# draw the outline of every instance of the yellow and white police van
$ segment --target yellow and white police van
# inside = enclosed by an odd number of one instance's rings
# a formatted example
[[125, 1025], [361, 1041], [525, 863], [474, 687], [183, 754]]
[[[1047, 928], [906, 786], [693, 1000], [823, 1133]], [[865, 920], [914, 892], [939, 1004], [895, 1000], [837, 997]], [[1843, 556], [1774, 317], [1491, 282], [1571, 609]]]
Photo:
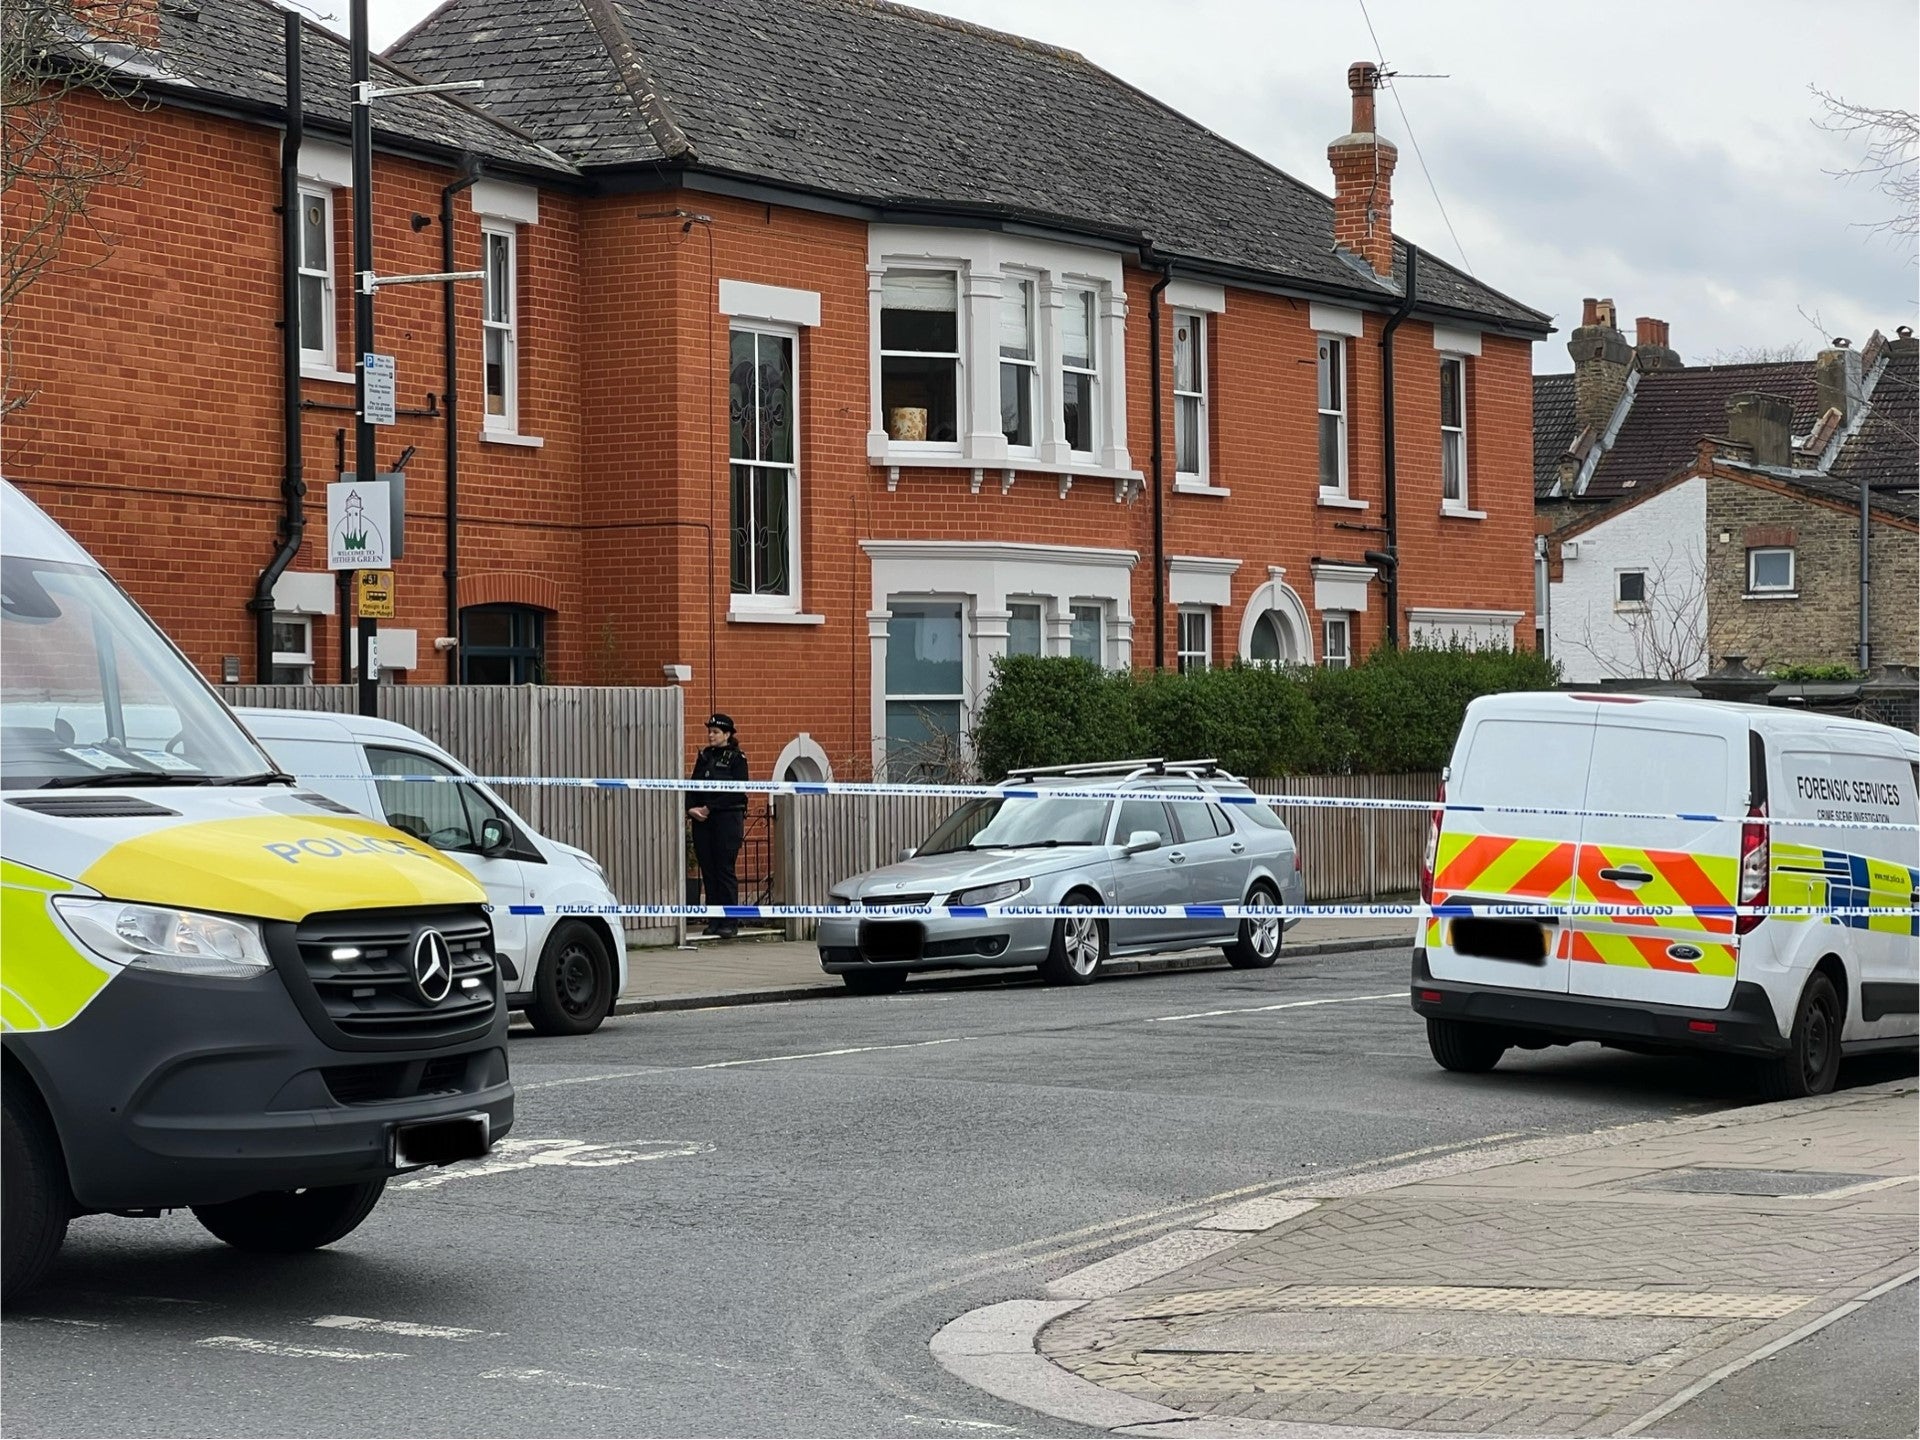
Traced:
[[0, 1287], [9, 1298], [32, 1286], [53, 1259], [74, 1214], [145, 1215], [187, 1207], [215, 1237], [244, 1249], [289, 1253], [331, 1243], [355, 1228], [376, 1204], [390, 1175], [483, 1155], [512, 1123], [504, 1009], [483, 892], [468, 874], [431, 847], [302, 790], [278, 770], [179, 651], [76, 543], [11, 485], [0, 479], [0, 1045], [5, 1152], [0, 1155]]
[[[1422, 888], [1440, 912], [1425, 920], [1414, 950], [1412, 996], [1437, 1063], [1452, 1071], [1486, 1072], [1512, 1047], [1532, 1049], [1584, 1040], [1644, 1051], [1712, 1050], [1754, 1059], [1764, 1092], [1786, 1098], [1831, 1090], [1842, 1055], [1913, 1047], [1920, 1020], [1920, 832], [1916, 832], [1920, 737], [1882, 725], [1766, 707], [1609, 694], [1517, 693], [1480, 698], [1469, 706], [1432, 822]], [[1594, 907], [1586, 913], [1467, 914], [1466, 906]], [[1662, 908], [1666, 914], [1604, 914], [1618, 906]], [[1800, 906], [1833, 913], [1752, 914]]]

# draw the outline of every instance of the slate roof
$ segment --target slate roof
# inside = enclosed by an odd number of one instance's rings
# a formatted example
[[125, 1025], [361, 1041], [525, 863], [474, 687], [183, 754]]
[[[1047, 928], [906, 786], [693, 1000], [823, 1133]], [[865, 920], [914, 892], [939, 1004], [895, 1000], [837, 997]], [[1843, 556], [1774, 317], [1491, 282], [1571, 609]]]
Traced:
[[1628, 496], [1661, 481], [1692, 462], [1702, 437], [1726, 435], [1726, 399], [1737, 393], [1757, 391], [1780, 396], [1792, 405], [1794, 435], [1806, 436], [1815, 427], [1821, 414], [1812, 360], [1699, 367], [1647, 372], [1639, 377], [1636, 396], [1610, 450], [1602, 458], [1581, 498], [1589, 502], [1604, 502]]
[[1831, 469], [1831, 486], [1838, 497], [1858, 501], [1858, 487], [1864, 479], [1874, 488], [1874, 504], [1914, 519], [1920, 512], [1915, 492], [1920, 480], [1920, 366], [1920, 340], [1909, 338], [1889, 342], [1889, 360], [1870, 396], [1871, 409], [1857, 431], [1845, 441]]
[[[243, 111], [276, 116], [284, 113], [284, 11], [266, 0], [159, 0], [159, 42], [150, 50], [115, 43], [95, 52], [123, 76], [153, 91], [178, 94], [217, 108], [224, 101]], [[379, 101], [375, 107], [375, 139], [454, 153], [468, 151], [530, 171], [570, 177], [574, 172], [564, 159], [542, 144], [461, 100], [446, 96], [408, 96]], [[304, 112], [311, 131], [342, 139], [350, 128], [350, 51], [342, 36], [303, 19], [302, 67]], [[375, 59], [371, 73], [376, 86], [421, 84], [421, 77]]]
[[[891, 210], [988, 215], [1045, 222], [1074, 232], [1148, 237], [1161, 253], [1335, 294], [1389, 299], [1395, 292], [1332, 250], [1332, 200], [1068, 51], [880, 0], [449, 0], [386, 53], [433, 78], [485, 79], [477, 101], [588, 169], [682, 165]], [[1422, 252], [1419, 282], [1421, 304], [1546, 333], [1549, 319]]]
[[1571, 372], [1533, 376], [1534, 493], [1536, 500], [1548, 498], [1557, 479], [1558, 463], [1576, 437], [1574, 376]]

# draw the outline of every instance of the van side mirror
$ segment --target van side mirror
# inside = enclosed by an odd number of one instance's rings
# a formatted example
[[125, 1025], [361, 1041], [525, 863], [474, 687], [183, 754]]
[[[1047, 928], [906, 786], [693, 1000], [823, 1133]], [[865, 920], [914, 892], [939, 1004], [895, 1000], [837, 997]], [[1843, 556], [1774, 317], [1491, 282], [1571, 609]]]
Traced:
[[914, 847], [903, 847], [897, 853], [897, 862], [902, 862], [910, 860], [916, 855], [917, 851]]
[[480, 834], [480, 849], [483, 854], [490, 856], [497, 854], [508, 848], [512, 841], [512, 832], [506, 821], [496, 816], [483, 821]]
[[1123, 854], [1130, 856], [1155, 850], [1161, 847], [1164, 842], [1159, 832], [1144, 830], [1137, 830], [1130, 833], [1123, 847]]

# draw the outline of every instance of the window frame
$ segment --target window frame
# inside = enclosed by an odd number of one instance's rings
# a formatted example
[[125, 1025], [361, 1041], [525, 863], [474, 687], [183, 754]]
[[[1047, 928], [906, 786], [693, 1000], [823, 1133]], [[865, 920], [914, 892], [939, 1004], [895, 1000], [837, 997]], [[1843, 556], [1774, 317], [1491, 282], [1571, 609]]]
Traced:
[[[1174, 361], [1173, 366], [1175, 482], [1203, 486], [1210, 483], [1210, 427], [1208, 409], [1209, 355], [1209, 316], [1204, 312], [1177, 308], [1173, 314]], [[1191, 402], [1194, 415], [1198, 468], [1192, 471], [1182, 470], [1179, 466], [1181, 421], [1184, 411], [1182, 401]], [[1182, 325], [1191, 325], [1196, 390], [1183, 391], [1179, 388], [1178, 335]]]
[[[1053, 399], [1059, 419], [1058, 432], [1060, 444], [1072, 463], [1097, 464], [1104, 437], [1101, 412], [1104, 401], [1102, 370], [1105, 349], [1099, 334], [1105, 285], [1070, 276], [1058, 283], [1062, 295], [1060, 331], [1056, 337], [1057, 382]], [[1085, 448], [1075, 448], [1068, 437], [1065, 417], [1068, 374], [1086, 377], [1086, 399]], [[1084, 297], [1088, 328], [1086, 365], [1069, 365], [1066, 352], [1064, 316], [1067, 308], [1080, 298]]]
[[[738, 317], [729, 321], [729, 355], [733, 335], [744, 333], [787, 341], [790, 346], [790, 422], [793, 459], [788, 463], [733, 458], [729, 444], [729, 613], [798, 613], [802, 599], [801, 536], [802, 377], [799, 327]], [[787, 472], [787, 557], [789, 584], [786, 594], [732, 591], [731, 554], [733, 523], [731, 474], [734, 467], [771, 470], [784, 468]], [[754, 549], [749, 535], [748, 552], [750, 569]], [[758, 343], [756, 339], [756, 395], [758, 390]]]
[[[970, 750], [967, 738], [970, 713], [972, 666], [968, 641], [970, 612], [974, 602], [969, 596], [933, 594], [888, 599], [889, 629], [892, 619], [907, 611], [924, 615], [937, 608], [944, 612], [950, 607], [956, 613], [959, 632], [959, 684], [957, 692], [945, 693], [924, 692], [894, 693], [889, 677], [890, 663], [882, 666], [880, 675], [883, 726], [880, 749], [888, 779], [901, 780], [909, 777], [896, 774], [891, 735], [891, 720], [895, 704], [923, 706], [928, 704], [955, 705], [958, 721], [954, 734], [955, 760], [962, 761]], [[893, 639], [888, 633], [889, 661]]]
[[[1045, 657], [1048, 652], [1048, 603], [1039, 597], [1009, 597], [1007, 602], [1008, 618], [1008, 642], [1006, 652], [1009, 656], [1018, 654]], [[1014, 614], [1016, 610], [1033, 611], [1037, 616], [1037, 648], [1031, 651], [1014, 649], [1012, 639]]]
[[[318, 279], [321, 289], [320, 318], [322, 345], [309, 348], [302, 325], [300, 360], [303, 371], [338, 372], [337, 264], [335, 188], [320, 182], [302, 181], [297, 189], [301, 208], [299, 249], [296, 285], [303, 286], [307, 280]], [[305, 209], [312, 200], [323, 205], [322, 233], [325, 249], [323, 266], [311, 266], [306, 250]]]
[[[1649, 605], [1647, 580], [1649, 572], [1642, 568], [1617, 568], [1614, 573], [1614, 610], [1625, 612], [1639, 612], [1647, 610]], [[1636, 577], [1640, 583], [1640, 594], [1638, 598], [1629, 598], [1624, 594], [1625, 582], [1630, 577]]]
[[[1468, 512], [1471, 508], [1471, 477], [1470, 473], [1468, 356], [1444, 352], [1439, 358], [1440, 391], [1442, 508], [1451, 512]], [[1454, 367], [1457, 425], [1449, 426], [1445, 423], [1445, 404], [1448, 387], [1447, 378], [1450, 366]], [[1453, 497], [1447, 494], [1447, 455], [1454, 454], [1459, 493]]]
[[[1176, 626], [1176, 671], [1181, 674], [1209, 670], [1213, 664], [1213, 606], [1184, 605], [1178, 608]], [[1202, 630], [1198, 646], [1188, 644], [1188, 623], [1197, 620]]]
[[[1796, 546], [1749, 546], [1746, 551], [1747, 572], [1746, 577], [1746, 593], [1752, 595], [1788, 595], [1797, 593], [1798, 575]], [[1755, 561], [1761, 556], [1784, 554], [1787, 558], [1787, 579], [1784, 585], [1762, 585], [1757, 582]]]
[[[471, 678], [469, 667], [473, 659], [504, 659], [517, 676], [523, 667], [538, 670], [537, 676], [510, 679], [506, 684], [546, 684], [546, 635], [549, 612], [536, 606], [509, 602], [462, 606], [459, 617], [459, 652], [461, 684], [486, 684]], [[510, 642], [507, 646], [476, 645], [467, 639], [468, 618], [480, 612], [502, 612], [508, 619]], [[512, 638], [522, 619], [528, 620], [532, 638], [530, 644], [520, 644]]]
[[[1321, 498], [1350, 499], [1351, 482], [1348, 451], [1348, 363], [1346, 337], [1323, 332], [1316, 335], [1316, 468]], [[1335, 444], [1338, 475], [1337, 484], [1329, 485], [1326, 478], [1320, 433], [1329, 417], [1337, 422]], [[1330, 356], [1337, 372], [1338, 394], [1331, 398], [1338, 403], [1330, 407], [1321, 401], [1322, 392], [1330, 390], [1325, 374]]]
[[1091, 620], [1095, 627], [1093, 663], [1102, 670], [1108, 669], [1108, 607], [1105, 601], [1095, 600], [1070, 601], [1068, 608], [1069, 634], [1067, 654], [1071, 657], [1088, 658], [1077, 654], [1071, 628]]
[[[1352, 611], [1325, 611], [1322, 616], [1321, 667], [1331, 670], [1345, 670], [1352, 668]], [[1340, 636], [1337, 650], [1334, 641], [1336, 632]]]
[[[312, 615], [277, 612], [272, 616], [272, 625], [276, 627], [284, 625], [301, 627], [305, 637], [304, 651], [274, 649], [271, 653], [268, 683], [281, 684], [309, 685], [313, 683], [314, 659], [314, 628]], [[283, 669], [299, 669], [305, 672], [304, 677], [296, 679], [279, 679], [276, 673]], [[275, 634], [276, 647], [279, 636]]]
[[[519, 224], [490, 217], [482, 220], [482, 284], [481, 317], [482, 330], [481, 399], [484, 433], [520, 435], [520, 399], [518, 303]], [[501, 335], [502, 411], [497, 414], [490, 408], [487, 371], [490, 342], [495, 334]], [[496, 242], [504, 242], [506, 250], [506, 275], [505, 320], [493, 319], [493, 250]]]
[[[1009, 455], [1021, 458], [1037, 457], [1044, 429], [1045, 389], [1041, 379], [1042, 277], [1038, 274], [1015, 269], [1003, 270], [1001, 280], [1002, 292], [996, 308], [996, 317], [1003, 317], [1008, 291], [1023, 286], [1027, 291], [1027, 334], [1029, 358], [1024, 361], [1006, 356], [997, 323], [995, 331], [995, 359], [1003, 397], [1006, 371], [1010, 368], [1025, 369], [1030, 437], [1023, 445], [1006, 436]], [[1001, 434], [1005, 437], [1003, 408]]]
[[[884, 434], [888, 430], [885, 400], [886, 366], [889, 358], [930, 359], [952, 359], [954, 367], [954, 440], [903, 441], [887, 436], [887, 447], [905, 456], [956, 456], [962, 454], [971, 419], [969, 413], [967, 352], [971, 336], [967, 322], [966, 267], [958, 264], [927, 261], [885, 264], [882, 274], [880, 302], [872, 340], [878, 361], [874, 398], [876, 428]], [[891, 274], [950, 274], [954, 280], [955, 352], [889, 350], [884, 343], [885, 277]]]

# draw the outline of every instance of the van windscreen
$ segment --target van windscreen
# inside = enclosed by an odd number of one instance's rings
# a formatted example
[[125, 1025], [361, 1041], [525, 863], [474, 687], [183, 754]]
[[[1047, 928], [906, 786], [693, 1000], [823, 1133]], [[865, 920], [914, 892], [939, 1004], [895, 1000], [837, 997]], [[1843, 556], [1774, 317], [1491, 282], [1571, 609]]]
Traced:
[[1476, 804], [1579, 809], [1584, 795], [1594, 731], [1592, 722], [1584, 717], [1576, 722], [1493, 719], [1482, 721], [1473, 731], [1469, 751], [1450, 789], [1450, 798]]

